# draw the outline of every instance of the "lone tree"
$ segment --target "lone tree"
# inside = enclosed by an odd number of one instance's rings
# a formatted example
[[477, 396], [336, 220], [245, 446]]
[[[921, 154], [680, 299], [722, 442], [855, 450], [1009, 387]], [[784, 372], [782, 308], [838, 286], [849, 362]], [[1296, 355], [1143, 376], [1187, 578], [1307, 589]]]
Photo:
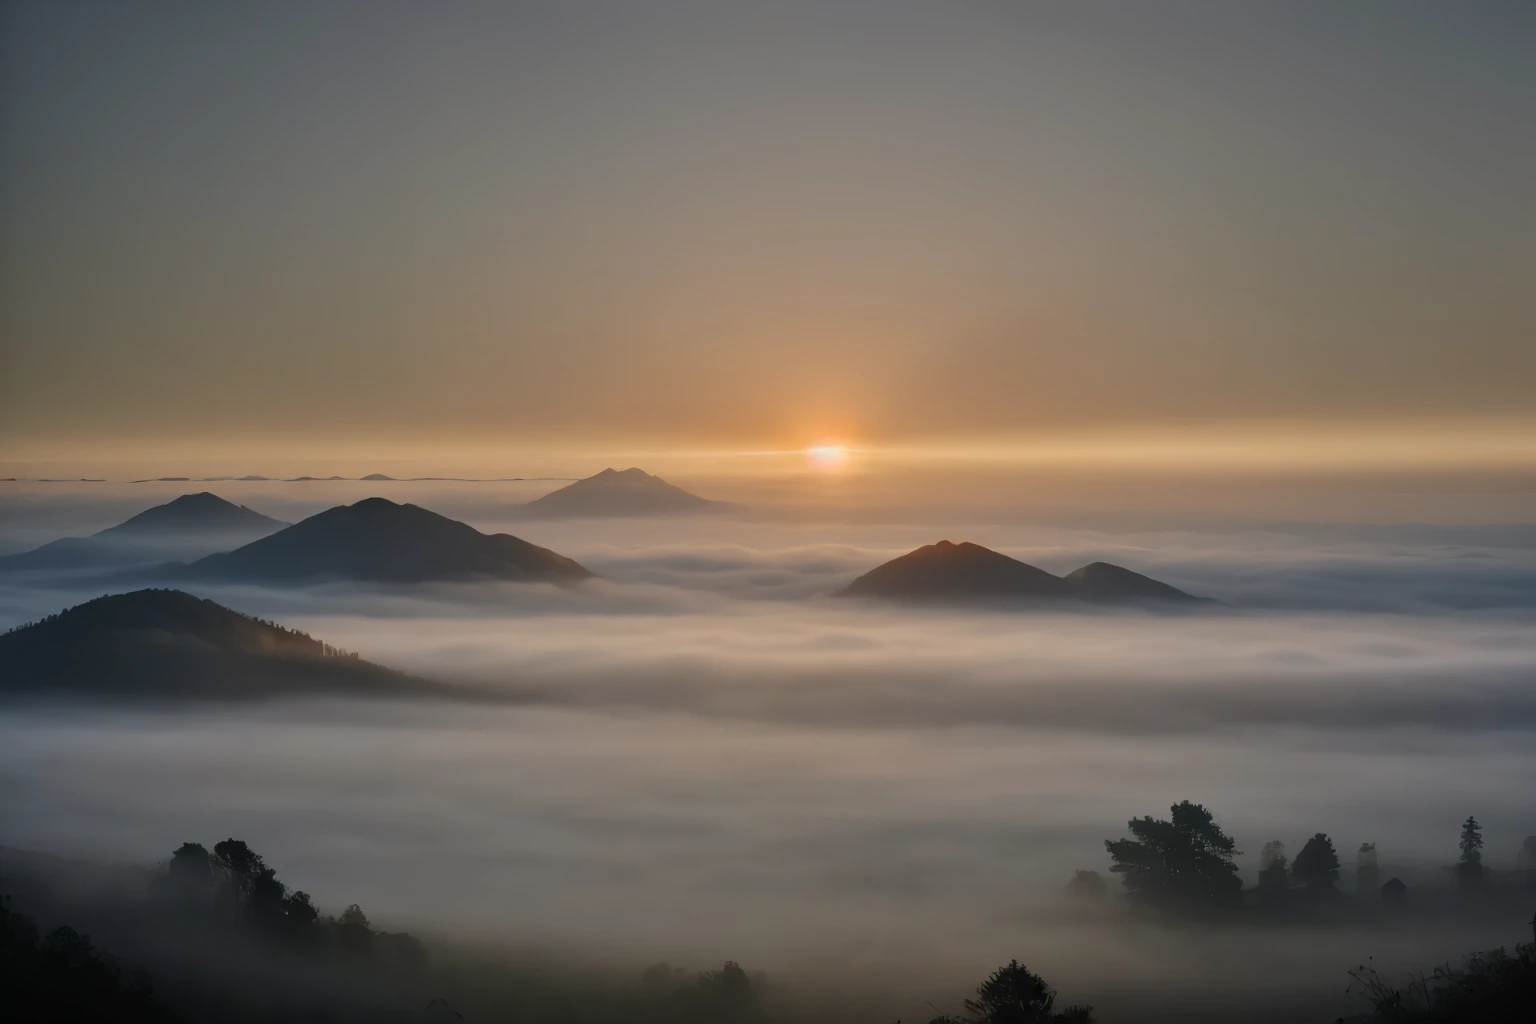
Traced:
[[1460, 859], [1456, 867], [1456, 874], [1459, 882], [1464, 885], [1472, 885], [1481, 882], [1483, 877], [1483, 868], [1481, 851], [1484, 844], [1480, 825], [1472, 815], [1463, 824], [1459, 845], [1461, 852]]
[[1127, 826], [1134, 839], [1106, 840], [1106, 848], [1114, 862], [1110, 871], [1123, 875], [1122, 882], [1132, 900], [1140, 904], [1178, 910], [1214, 910], [1234, 906], [1239, 902], [1242, 884], [1233, 860], [1238, 853], [1233, 839], [1225, 835], [1206, 807], [1185, 801], [1171, 807], [1171, 820], [1158, 820], [1147, 816], [1130, 820]]
[[1331, 891], [1339, 878], [1339, 860], [1331, 840], [1326, 834], [1316, 833], [1306, 844], [1296, 858], [1292, 868], [1293, 876], [1305, 885], [1308, 890], [1315, 893]]
[[1069, 1006], [1058, 1012], [1053, 1012], [1057, 993], [1041, 978], [1014, 960], [995, 972], [977, 988], [976, 998], [966, 1000], [964, 1004], [968, 1017], [941, 1016], [932, 1020], [929, 1024], [1044, 1024], [1049, 1021], [1064, 1024], [1093, 1024], [1090, 1006]]

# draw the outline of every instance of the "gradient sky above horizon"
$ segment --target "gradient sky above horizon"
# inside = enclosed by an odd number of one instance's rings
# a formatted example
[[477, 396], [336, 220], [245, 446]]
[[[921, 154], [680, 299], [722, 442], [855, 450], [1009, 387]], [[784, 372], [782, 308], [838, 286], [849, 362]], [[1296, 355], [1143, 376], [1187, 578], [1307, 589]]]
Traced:
[[1279, 436], [1296, 425], [1500, 422], [1516, 434], [1536, 418], [1536, 5], [1521, 3], [626, 4], [164, 3], [7, 4], [0, 28], [0, 428], [12, 458], [75, 455], [189, 439], [270, 446], [403, 438], [560, 445], [615, 438], [710, 447], [991, 438], [1246, 422]]

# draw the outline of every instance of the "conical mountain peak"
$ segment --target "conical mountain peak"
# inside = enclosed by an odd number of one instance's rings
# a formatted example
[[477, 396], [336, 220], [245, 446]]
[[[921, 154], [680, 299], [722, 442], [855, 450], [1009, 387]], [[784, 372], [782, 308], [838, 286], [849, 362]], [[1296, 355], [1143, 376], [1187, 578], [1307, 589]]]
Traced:
[[575, 582], [593, 575], [576, 561], [508, 534], [485, 535], [469, 525], [413, 504], [400, 504], [381, 497], [368, 497], [348, 506], [333, 507], [243, 548], [199, 560], [185, 569], [190, 576], [267, 581], [297, 581], [326, 578], [405, 583], [445, 580], [487, 579], [517, 581]]
[[154, 531], [216, 530], [238, 528], [276, 528], [285, 524], [206, 491], [181, 495], [169, 502], [148, 509], [115, 526], [102, 531], [97, 536]]
[[1129, 603], [1185, 603], [1201, 601], [1183, 591], [1125, 568], [1101, 561], [1085, 566], [1063, 578], [973, 542], [954, 543], [946, 539], [919, 548], [883, 564], [854, 580], [840, 594], [910, 601], [956, 602], [995, 601]]
[[688, 514], [727, 510], [730, 506], [697, 496], [637, 467], [620, 470], [610, 467], [594, 475], [572, 483], [522, 506], [520, 516], [527, 518], [624, 517]]

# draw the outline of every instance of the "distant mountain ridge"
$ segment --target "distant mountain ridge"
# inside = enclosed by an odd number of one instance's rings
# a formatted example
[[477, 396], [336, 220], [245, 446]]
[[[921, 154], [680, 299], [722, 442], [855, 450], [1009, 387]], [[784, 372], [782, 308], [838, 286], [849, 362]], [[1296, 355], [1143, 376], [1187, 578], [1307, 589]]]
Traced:
[[86, 537], [61, 538], [26, 552], [0, 558], [0, 570], [61, 570], [158, 562], [177, 555], [177, 548], [191, 547], [193, 557], [221, 548], [235, 547], [282, 529], [289, 524], [261, 514], [245, 506], [235, 504], [208, 492], [183, 495], [169, 502], [145, 510], [116, 525]]
[[345, 579], [381, 583], [410, 583], [436, 581], [494, 580], [575, 583], [594, 575], [574, 560], [507, 534], [486, 535], [466, 524], [411, 504], [398, 504], [379, 496], [323, 511], [281, 531], [230, 552], [207, 556], [175, 571], [179, 577], [271, 582], [297, 582], [320, 579]]
[[706, 513], [728, 511], [737, 507], [728, 503], [702, 498], [635, 467], [620, 471], [610, 467], [527, 503], [515, 510], [518, 518], [617, 518]]
[[398, 695], [449, 692], [437, 684], [409, 677], [337, 651], [305, 633], [265, 622], [179, 590], [149, 589], [100, 597], [0, 636], [0, 695], [86, 693], [101, 696], [157, 696], [244, 697], [333, 691]]
[[1088, 564], [1062, 577], [971, 542], [954, 543], [943, 539], [888, 561], [859, 577], [838, 593], [842, 595], [917, 602], [1000, 602], [1192, 605], [1208, 601], [1124, 567], [1102, 562]]

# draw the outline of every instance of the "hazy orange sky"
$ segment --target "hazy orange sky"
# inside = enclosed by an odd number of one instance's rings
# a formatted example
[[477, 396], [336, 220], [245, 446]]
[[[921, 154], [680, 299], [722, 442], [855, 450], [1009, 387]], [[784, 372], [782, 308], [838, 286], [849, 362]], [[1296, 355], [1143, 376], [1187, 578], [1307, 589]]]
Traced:
[[907, 452], [1134, 451], [1200, 441], [1241, 460], [1234, 437], [1294, 459], [1353, 449], [1359, 457], [1531, 463], [1536, 398], [1536, 5], [1385, 3], [941, 4], [8, 4], [0, 18], [0, 461], [38, 466], [82, 460], [409, 452], [782, 450], [830, 439]]

